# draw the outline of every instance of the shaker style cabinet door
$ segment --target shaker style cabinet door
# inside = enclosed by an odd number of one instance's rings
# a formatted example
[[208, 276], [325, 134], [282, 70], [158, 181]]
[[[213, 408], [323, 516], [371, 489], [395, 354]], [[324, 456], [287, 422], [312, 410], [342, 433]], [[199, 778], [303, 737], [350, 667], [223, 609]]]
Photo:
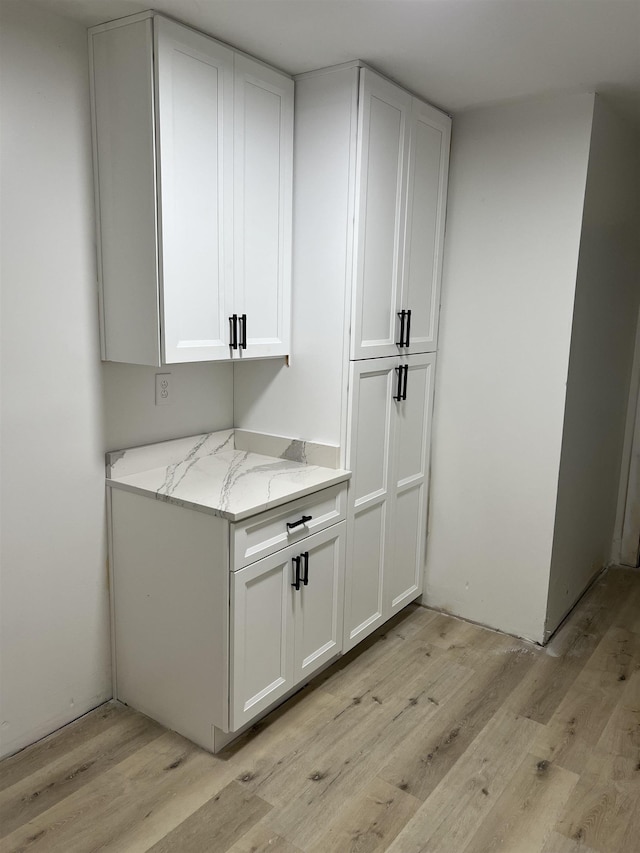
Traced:
[[354, 309], [351, 348], [351, 358], [358, 359], [397, 355], [399, 351], [396, 343], [399, 339], [399, 323], [397, 314], [400, 310], [404, 215], [406, 191], [411, 95], [366, 68], [361, 70], [360, 83], [356, 192]]
[[358, 359], [431, 351], [436, 350], [451, 122], [447, 116], [364, 68], [360, 78], [358, 161], [356, 171], [356, 227], [354, 301], [351, 358]]
[[386, 561], [384, 578], [386, 619], [394, 614], [416, 597], [422, 590], [427, 519], [427, 501], [430, 442], [435, 363], [435, 353], [410, 356], [404, 363], [403, 368], [406, 374], [403, 378], [402, 399], [396, 403], [395, 445], [392, 472], [392, 527], [389, 540], [389, 555]]
[[404, 252], [401, 309], [412, 312], [405, 321], [405, 330], [408, 322], [408, 347], [402, 348], [405, 353], [427, 352], [436, 350], [444, 236], [451, 121], [447, 116], [414, 97], [412, 102]]
[[233, 51], [199, 33], [162, 18], [156, 18], [154, 24], [156, 55], [156, 104], [159, 189], [159, 222], [162, 269], [161, 281], [162, 297], [163, 360], [166, 364], [230, 358], [226, 287], [231, 275], [232, 224], [228, 202], [232, 192], [231, 169], [233, 146]]
[[426, 529], [426, 506], [435, 354], [420, 354], [415, 356], [352, 361], [348, 456], [347, 464], [353, 471], [348, 492], [347, 565], [345, 581], [345, 610], [344, 651], [350, 649], [421, 593]]
[[347, 528], [348, 532], [345, 589], [344, 651], [349, 650], [385, 621], [384, 604], [384, 586], [385, 556], [388, 551], [389, 519], [393, 490], [391, 466], [394, 442], [396, 396], [399, 390], [399, 358], [351, 362], [347, 466], [354, 472], [348, 488]]
[[341, 522], [231, 574], [230, 731], [236, 731], [339, 654], [342, 648], [345, 523]]
[[292, 587], [293, 576], [292, 565], [293, 550], [289, 548], [261, 560], [243, 569], [231, 573], [230, 730], [235, 731], [290, 690], [294, 684], [294, 621]]
[[295, 667], [294, 681], [298, 684], [337, 655], [342, 650], [345, 523], [340, 523], [302, 541], [295, 547], [301, 559], [300, 565], [301, 579], [300, 590], [294, 591], [296, 618]]
[[228, 312], [239, 317], [239, 346], [231, 352], [234, 357], [259, 357], [285, 355], [289, 352], [290, 317], [292, 168], [293, 110], [294, 85], [292, 79], [246, 56], [235, 54], [233, 195], [234, 201], [233, 278], [235, 282]]

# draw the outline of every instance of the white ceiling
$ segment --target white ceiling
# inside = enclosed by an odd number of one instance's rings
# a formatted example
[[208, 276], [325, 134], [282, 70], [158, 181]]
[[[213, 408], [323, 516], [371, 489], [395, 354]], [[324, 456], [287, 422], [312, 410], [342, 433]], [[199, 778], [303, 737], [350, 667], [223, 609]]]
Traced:
[[640, 127], [640, 0], [152, 0], [35, 0], [39, 5], [91, 25], [150, 8], [164, 12], [293, 74], [358, 58], [450, 113], [504, 100], [549, 93], [596, 91], [605, 95]]

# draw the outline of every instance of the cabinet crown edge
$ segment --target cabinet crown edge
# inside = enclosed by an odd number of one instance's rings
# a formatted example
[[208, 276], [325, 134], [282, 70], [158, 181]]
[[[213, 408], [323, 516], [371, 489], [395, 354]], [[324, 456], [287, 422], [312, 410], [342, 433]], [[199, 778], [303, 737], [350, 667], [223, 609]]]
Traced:
[[442, 117], [450, 122], [452, 121], [452, 114], [446, 109], [439, 105], [435, 104], [427, 97], [416, 92], [393, 77], [381, 71], [377, 68], [366, 62], [360, 59], [355, 59], [349, 61], [331, 66], [327, 66], [293, 75], [294, 82], [297, 82], [315, 77], [347, 70], [352, 68], [359, 69], [365, 69], [373, 73], [401, 89], [412, 97], [431, 107], [443, 116]]
[[92, 26], [87, 29], [89, 40], [93, 35], [126, 26], [146, 20], [164, 20], [178, 25], [201, 35], [232, 51], [238, 55], [249, 59], [260, 64], [266, 68], [276, 71], [292, 80], [296, 79], [294, 75], [278, 66], [247, 52], [209, 32], [187, 23], [169, 14], [158, 12], [154, 10], [148, 10], [108, 21]]

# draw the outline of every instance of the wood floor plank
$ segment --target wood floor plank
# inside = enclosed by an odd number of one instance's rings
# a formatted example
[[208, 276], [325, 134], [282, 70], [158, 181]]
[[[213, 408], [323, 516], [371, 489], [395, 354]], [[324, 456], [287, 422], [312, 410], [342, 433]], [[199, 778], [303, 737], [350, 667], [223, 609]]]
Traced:
[[466, 752], [464, 760], [456, 763], [427, 798], [413, 818], [396, 838], [388, 849], [394, 853], [443, 853], [464, 850], [481, 821], [489, 814], [495, 801], [501, 796], [529, 750], [538, 732], [539, 724], [518, 716], [502, 708], [487, 723]]
[[272, 808], [257, 796], [243, 789], [239, 783], [233, 781], [162, 839], [150, 848], [150, 853], [175, 853], [175, 851], [190, 851], [190, 853], [203, 853], [214, 850], [218, 853], [224, 853]]
[[134, 716], [136, 712], [116, 702], [109, 702], [14, 755], [0, 761], [0, 791], [35, 773], [74, 749], [79, 745], [105, 731], [125, 718]]
[[531, 656], [515, 653], [489, 660], [481, 672], [468, 681], [452, 702], [446, 703], [433, 717], [428, 728], [418, 729], [411, 733], [387, 762], [379, 774], [383, 779], [422, 800], [426, 799], [458, 760], [488, 722], [505, 702], [511, 692], [524, 676], [532, 664]]
[[580, 778], [568, 800], [563, 815], [556, 825], [556, 831], [570, 840], [582, 843], [600, 853], [637, 853], [640, 836], [640, 792], [635, 785], [634, 791], [623, 790], [614, 782], [583, 774]]
[[587, 759], [586, 773], [619, 782], [629, 782], [640, 785], [640, 668], [637, 668], [627, 682], [620, 697], [619, 701], [605, 727], [595, 749]]
[[257, 823], [241, 838], [229, 848], [228, 853], [301, 853], [301, 849], [280, 836], [262, 823]]
[[436, 617], [415, 636], [414, 640], [427, 642], [447, 653], [450, 659], [461, 665], [476, 667], [481, 664], [489, 657], [504, 655], [512, 653], [529, 654], [536, 657], [542, 654], [541, 648], [533, 643], [510, 636], [439, 612]]
[[322, 689], [338, 697], [361, 701], [374, 698], [380, 705], [403, 694], [407, 685], [415, 681], [417, 672], [425, 671], [442, 656], [442, 652], [425, 642], [406, 641], [401, 654], [391, 654], [377, 662], [375, 666], [368, 665], [364, 668], [354, 664], [353, 671], [348, 679], [342, 679], [339, 684], [328, 682], [323, 685]]
[[582, 840], [577, 840], [569, 839], [555, 832], [551, 832], [540, 853], [597, 853], [593, 849], [585, 845]]
[[267, 785], [259, 789], [262, 796], [276, 806], [268, 818], [269, 825], [282, 836], [305, 849], [317, 843], [327, 823], [337, 819], [348, 801], [369, 784], [390, 753], [415, 729], [428, 726], [428, 719], [437, 711], [440, 702], [462, 682], [460, 673], [438, 658], [425, 671], [415, 674], [416, 682], [405, 685], [404, 697], [383, 703], [359, 704], [349, 710], [363, 709], [341, 728], [341, 737], [335, 738], [338, 729], [335, 725], [326, 731], [327, 738], [315, 738], [303, 752], [291, 757]]
[[376, 777], [349, 804], [314, 845], [308, 848], [309, 853], [380, 853], [387, 850], [390, 844], [413, 816], [421, 804], [418, 800], [383, 781]]
[[570, 691], [563, 700], [542, 733], [535, 749], [547, 759], [577, 773], [583, 772], [616, 707], [621, 699], [628, 679], [640, 661], [640, 636], [613, 625], [605, 634], [575, 680]]
[[612, 625], [617, 623], [631, 596], [636, 594], [638, 583], [637, 571], [615, 568], [611, 568], [602, 573], [599, 579], [594, 583], [577, 604], [565, 622], [551, 639], [546, 648], [552, 654], [585, 661], [592, 653], [600, 639]]
[[583, 665], [574, 659], [562, 657], [553, 657], [543, 652], [509, 698], [508, 703], [514, 712], [541, 723], [547, 723], [555, 712], [572, 684], [579, 675]]
[[[359, 646], [346, 655], [341, 664], [330, 670], [319, 679], [318, 684], [334, 695], [343, 697], [360, 695], [366, 690], [372, 691], [374, 678], [380, 680], [402, 662], [407, 651], [415, 648], [413, 641], [438, 614], [419, 608], [411, 613], [409, 617], [376, 637], [361, 650]], [[438, 655], [438, 651], [422, 642], [424, 658], [434, 657]]]
[[512, 780], [502, 794], [498, 797], [489, 813], [461, 853], [539, 853], [550, 836], [553, 827], [578, 780], [579, 776], [554, 765], [530, 753], [520, 765]]
[[640, 586], [636, 582], [639, 570], [618, 568], [609, 570], [613, 578], [620, 584], [625, 583], [624, 592], [624, 598], [615, 615], [612, 623], [640, 635]]
[[390, 699], [385, 685], [380, 692], [385, 696], [384, 701], [377, 696], [342, 700], [342, 707], [325, 726], [307, 735], [305, 742], [290, 750], [268, 776], [259, 780], [249, 780], [256, 791], [275, 806], [286, 807], [307, 788], [310, 799], [317, 796], [318, 782], [323, 782], [322, 788], [335, 789], [348, 784], [348, 780], [363, 763], [372, 761], [375, 754], [380, 754], [380, 761], [409, 732], [426, 722], [469, 675], [467, 671], [449, 665], [441, 659], [430, 660], [422, 669], [414, 673], [413, 678], [397, 686], [398, 694]]
[[167, 732], [138, 751], [132, 756], [104, 773], [81, 790], [69, 796], [3, 839], [2, 853], [51, 853], [57, 851], [68, 853], [90, 853], [107, 849], [122, 850], [119, 840], [132, 826], [145, 821], [146, 816], [162, 808], [165, 802], [172, 799], [185, 786], [204, 781], [211, 777], [219, 760], [174, 733]]
[[75, 749], [63, 753], [55, 760], [48, 763], [0, 793], [0, 836], [7, 835], [22, 824], [30, 821], [74, 792], [81, 789], [103, 772], [131, 755], [146, 744], [163, 734], [164, 727], [140, 715], [129, 713], [115, 717], [112, 725], [89, 738], [79, 741]]
[[624, 571], [612, 569], [604, 573], [599, 581], [590, 589], [558, 632], [541, 654], [532, 670], [512, 695], [509, 701], [510, 706], [517, 713], [543, 723], [547, 723], [594, 652], [605, 632], [614, 624], [619, 624], [620, 614], [626, 606], [630, 592], [633, 593], [634, 576]]

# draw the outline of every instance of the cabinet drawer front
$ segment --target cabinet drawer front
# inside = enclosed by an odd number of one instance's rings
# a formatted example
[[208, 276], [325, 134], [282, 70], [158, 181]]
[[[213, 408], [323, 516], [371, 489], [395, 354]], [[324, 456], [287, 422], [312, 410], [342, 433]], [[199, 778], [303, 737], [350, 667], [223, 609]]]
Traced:
[[[344, 519], [346, 503], [346, 482], [321, 491], [252, 517], [241, 523], [232, 525], [231, 548], [231, 570], [235, 571], [302, 539]], [[289, 529], [286, 524], [294, 524], [304, 517], [311, 516], [307, 521]]]

